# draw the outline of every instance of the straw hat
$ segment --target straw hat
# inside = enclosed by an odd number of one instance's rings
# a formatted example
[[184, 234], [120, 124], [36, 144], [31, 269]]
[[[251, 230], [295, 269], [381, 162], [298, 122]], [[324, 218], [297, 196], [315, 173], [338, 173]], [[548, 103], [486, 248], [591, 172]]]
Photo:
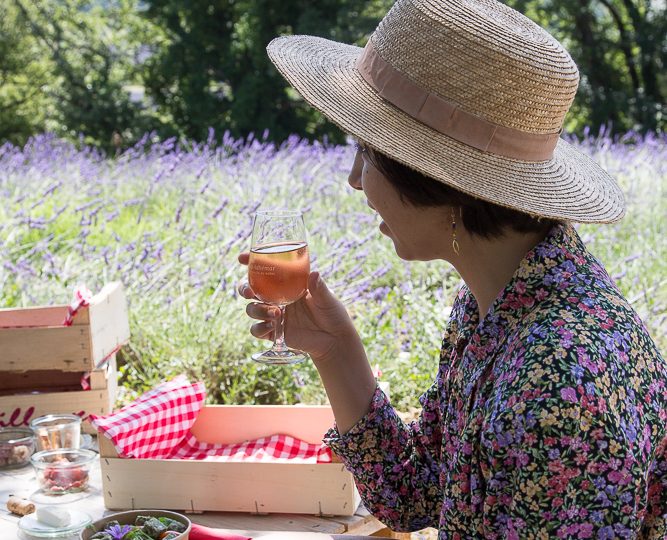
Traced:
[[563, 46], [547, 32], [516, 11], [494, 0], [398, 0], [376, 29], [364, 49], [310, 36], [287, 36], [274, 39], [267, 48], [271, 61], [306, 100], [344, 130], [372, 147], [422, 173], [479, 198], [534, 215], [581, 222], [614, 222], [624, 215], [624, 198], [614, 179], [594, 162], [559, 137], [564, 118], [574, 98], [579, 80], [577, 67]]

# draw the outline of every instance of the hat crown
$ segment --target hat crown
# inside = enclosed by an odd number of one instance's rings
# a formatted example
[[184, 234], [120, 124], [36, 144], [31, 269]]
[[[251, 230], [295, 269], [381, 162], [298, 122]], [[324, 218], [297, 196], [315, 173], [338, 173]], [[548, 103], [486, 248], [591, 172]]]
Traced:
[[426, 91], [455, 104], [463, 110], [496, 124], [530, 133], [554, 133], [559, 131], [577, 90], [579, 77], [576, 65], [565, 49], [554, 37], [523, 15], [494, 0], [398, 0], [380, 23], [371, 38], [374, 47], [384, 60], [408, 79]]

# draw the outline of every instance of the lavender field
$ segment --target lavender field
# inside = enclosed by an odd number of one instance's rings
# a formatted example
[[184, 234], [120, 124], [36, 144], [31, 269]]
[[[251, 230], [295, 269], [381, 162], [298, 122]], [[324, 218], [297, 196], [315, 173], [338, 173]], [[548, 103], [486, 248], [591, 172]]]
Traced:
[[[261, 206], [291, 206], [305, 209], [313, 264], [348, 306], [367, 346], [369, 357], [382, 370], [382, 379], [390, 382], [393, 400], [402, 411], [412, 407], [435, 373], [439, 344], [458, 278], [445, 262], [408, 264], [395, 257], [391, 242], [377, 231], [377, 219], [366, 206], [364, 197], [350, 189], [345, 181], [353, 154], [352, 147], [311, 144], [294, 137], [279, 147], [253, 139], [181, 145], [172, 140], [152, 144], [149, 137], [113, 159], [45, 135], [32, 139], [23, 149], [6, 144], [0, 147], [0, 307], [68, 302], [76, 285], [84, 282], [94, 292], [111, 280], [121, 280], [127, 290], [133, 339], [122, 355], [123, 400], [128, 400], [162, 378], [184, 372], [207, 383], [211, 403], [319, 403], [325, 399], [312, 365], [291, 368], [258, 366], [249, 360], [250, 353], [265, 345], [249, 336], [245, 303], [234, 290], [244, 271], [235, 261], [239, 252], [248, 248], [252, 212]], [[579, 143], [581, 148], [618, 178], [628, 200], [628, 214], [616, 225], [579, 227], [580, 233], [638, 311], [663, 352], [667, 350], [667, 136], [632, 136], [614, 141], [602, 135]]]

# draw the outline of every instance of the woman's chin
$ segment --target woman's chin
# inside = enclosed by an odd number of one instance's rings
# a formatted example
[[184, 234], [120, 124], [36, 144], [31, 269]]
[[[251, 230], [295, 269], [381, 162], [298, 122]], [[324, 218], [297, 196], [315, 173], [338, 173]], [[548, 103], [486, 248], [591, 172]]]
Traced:
[[391, 239], [394, 245], [395, 252], [400, 259], [408, 261], [410, 260], [414, 260], [414, 257], [408, 255], [392, 234], [391, 231], [383, 220], [379, 225], [379, 229], [381, 233]]

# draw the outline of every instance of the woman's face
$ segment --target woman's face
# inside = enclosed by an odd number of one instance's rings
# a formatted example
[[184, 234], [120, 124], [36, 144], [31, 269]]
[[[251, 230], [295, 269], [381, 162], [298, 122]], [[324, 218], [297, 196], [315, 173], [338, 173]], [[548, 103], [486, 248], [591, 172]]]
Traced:
[[451, 225], [448, 219], [448, 209], [441, 207], [416, 207], [402, 200], [398, 191], [372, 163], [367, 153], [362, 149], [358, 150], [347, 182], [355, 189], [363, 190], [370, 208], [376, 211], [382, 219], [379, 230], [393, 241], [397, 255], [404, 260], [431, 260], [441, 258], [449, 259], [447, 240], [451, 235]]

